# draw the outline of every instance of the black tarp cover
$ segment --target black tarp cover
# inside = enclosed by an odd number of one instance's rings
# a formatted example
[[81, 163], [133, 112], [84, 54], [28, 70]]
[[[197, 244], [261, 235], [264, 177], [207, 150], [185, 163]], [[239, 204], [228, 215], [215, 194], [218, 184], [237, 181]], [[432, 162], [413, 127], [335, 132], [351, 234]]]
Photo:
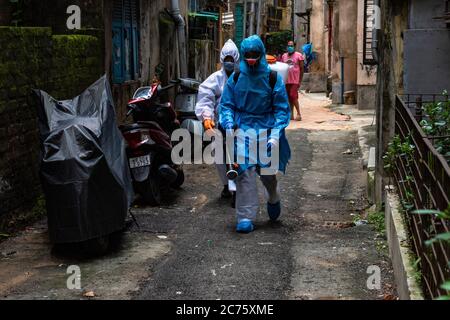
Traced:
[[125, 148], [125, 142], [117, 126], [114, 105], [108, 79], [104, 76], [73, 100], [57, 101], [45, 92], [35, 90], [40, 102], [38, 110], [41, 139], [41, 167], [40, 172], [43, 189], [46, 197], [50, 238], [53, 243], [66, 243], [79, 242], [110, 234], [123, 228], [127, 214], [133, 198], [132, 183]]

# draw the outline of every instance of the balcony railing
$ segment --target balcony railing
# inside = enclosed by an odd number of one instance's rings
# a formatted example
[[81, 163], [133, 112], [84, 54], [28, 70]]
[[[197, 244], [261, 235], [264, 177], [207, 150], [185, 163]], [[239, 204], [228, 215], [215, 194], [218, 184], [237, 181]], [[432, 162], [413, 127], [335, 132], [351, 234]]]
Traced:
[[404, 141], [410, 141], [413, 146], [413, 151], [410, 158], [406, 159], [405, 155], [397, 155], [393, 175], [394, 181], [405, 209], [405, 216], [408, 226], [413, 248], [419, 260], [420, 269], [425, 294], [429, 298], [434, 298], [447, 293], [439, 286], [450, 278], [449, 262], [450, 258], [450, 246], [448, 242], [436, 242], [430, 245], [425, 245], [426, 241], [441, 233], [449, 232], [450, 228], [449, 222], [433, 216], [411, 214], [414, 209], [434, 209], [443, 211], [448, 208], [450, 201], [450, 168], [443, 155], [439, 154], [433, 144], [432, 140], [440, 137], [429, 137], [425, 135], [419, 124], [420, 120], [426, 116], [422, 111], [422, 104], [449, 98], [438, 95], [415, 95], [396, 96], [395, 113], [395, 133]]

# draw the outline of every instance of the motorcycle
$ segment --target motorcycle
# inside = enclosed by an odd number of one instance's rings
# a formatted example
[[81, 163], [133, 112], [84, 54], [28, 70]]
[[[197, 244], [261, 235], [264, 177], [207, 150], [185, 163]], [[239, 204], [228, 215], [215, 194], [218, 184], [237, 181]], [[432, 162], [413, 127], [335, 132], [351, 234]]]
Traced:
[[161, 188], [167, 186], [178, 188], [182, 186], [185, 178], [182, 166], [175, 165], [171, 159], [172, 147], [171, 136], [172, 132], [180, 127], [176, 113], [171, 103], [160, 103], [160, 95], [178, 84], [178, 81], [171, 81], [171, 84], [162, 88], [159, 83], [155, 83], [148, 87], [142, 87], [138, 89], [127, 106], [127, 118], [132, 115], [134, 123], [120, 126], [123, 135], [128, 145], [126, 150], [135, 191], [142, 196], [145, 201], [151, 205], [159, 205], [161, 201]]
[[127, 218], [134, 196], [131, 176], [126, 167], [128, 160], [125, 151], [125, 142], [117, 126], [113, 100], [108, 78], [103, 76], [77, 97], [69, 100], [58, 101], [42, 90], [34, 90], [37, 100], [41, 147], [40, 152], [40, 175], [42, 187], [45, 195], [49, 237], [54, 247], [54, 253], [65, 255], [98, 256], [107, 253], [126, 228], [128, 223]]
[[[195, 79], [183, 78], [177, 81], [178, 88], [176, 97], [175, 106], [178, 118], [181, 124], [181, 128], [188, 130], [190, 132], [192, 140], [197, 139], [199, 141], [203, 141], [204, 130], [202, 122], [199, 121], [195, 113], [195, 108], [197, 101], [197, 96], [201, 82]], [[201, 150], [195, 150], [195, 146], [192, 142], [192, 147], [191, 154], [194, 155], [196, 151], [201, 153]], [[203, 143], [199, 146], [203, 149], [207, 144]]]

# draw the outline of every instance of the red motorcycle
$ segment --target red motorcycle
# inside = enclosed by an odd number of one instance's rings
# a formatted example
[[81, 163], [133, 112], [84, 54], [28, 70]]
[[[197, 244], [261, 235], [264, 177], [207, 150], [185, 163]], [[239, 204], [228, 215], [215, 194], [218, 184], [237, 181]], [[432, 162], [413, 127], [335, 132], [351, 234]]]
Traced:
[[152, 86], [139, 88], [135, 93], [132, 99], [127, 106], [127, 118], [132, 115], [133, 119], [133, 124], [120, 126], [120, 129], [127, 143], [127, 154], [135, 191], [143, 197], [145, 201], [151, 205], [159, 205], [161, 202], [161, 188], [168, 186], [175, 188], [181, 187], [184, 182], [184, 173], [182, 167], [174, 164], [171, 158], [172, 148], [171, 135], [174, 130], [180, 128], [180, 124], [177, 118], [176, 113], [171, 103], [160, 103], [160, 95], [166, 91], [177, 85], [178, 81], [171, 81], [170, 85], [166, 87], [161, 87], [158, 83], [154, 83]]

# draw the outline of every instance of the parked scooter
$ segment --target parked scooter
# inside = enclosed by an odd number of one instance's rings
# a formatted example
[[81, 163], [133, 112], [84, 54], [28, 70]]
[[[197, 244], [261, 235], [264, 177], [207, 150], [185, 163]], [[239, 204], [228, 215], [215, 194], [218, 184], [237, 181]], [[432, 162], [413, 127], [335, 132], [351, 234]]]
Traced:
[[204, 133], [203, 125], [198, 119], [195, 113], [195, 108], [197, 101], [197, 97], [200, 84], [201, 85], [200, 81], [193, 79], [186, 78], [182, 78], [177, 81], [178, 89], [176, 98], [175, 107], [177, 114], [178, 119], [181, 124], [181, 128], [186, 129], [191, 133], [191, 137], [194, 138], [196, 135], [202, 142], [202, 138]]
[[159, 98], [161, 94], [177, 85], [178, 81], [172, 81], [169, 86], [162, 88], [158, 83], [154, 83], [152, 86], [139, 88], [135, 93], [132, 100], [128, 103], [127, 110], [128, 108], [127, 117], [132, 116], [134, 124], [124, 125], [120, 127], [124, 137], [128, 144], [127, 149], [127, 154], [131, 171], [135, 191], [141, 195], [145, 201], [152, 205], [159, 205], [161, 201], [161, 188], [165, 186], [170, 186], [174, 188], [180, 187], [184, 182], [184, 173], [182, 167], [174, 164], [171, 158], [172, 147], [171, 136], [172, 132], [180, 127], [180, 123], [177, 119], [176, 112], [170, 103], [161, 103]]

